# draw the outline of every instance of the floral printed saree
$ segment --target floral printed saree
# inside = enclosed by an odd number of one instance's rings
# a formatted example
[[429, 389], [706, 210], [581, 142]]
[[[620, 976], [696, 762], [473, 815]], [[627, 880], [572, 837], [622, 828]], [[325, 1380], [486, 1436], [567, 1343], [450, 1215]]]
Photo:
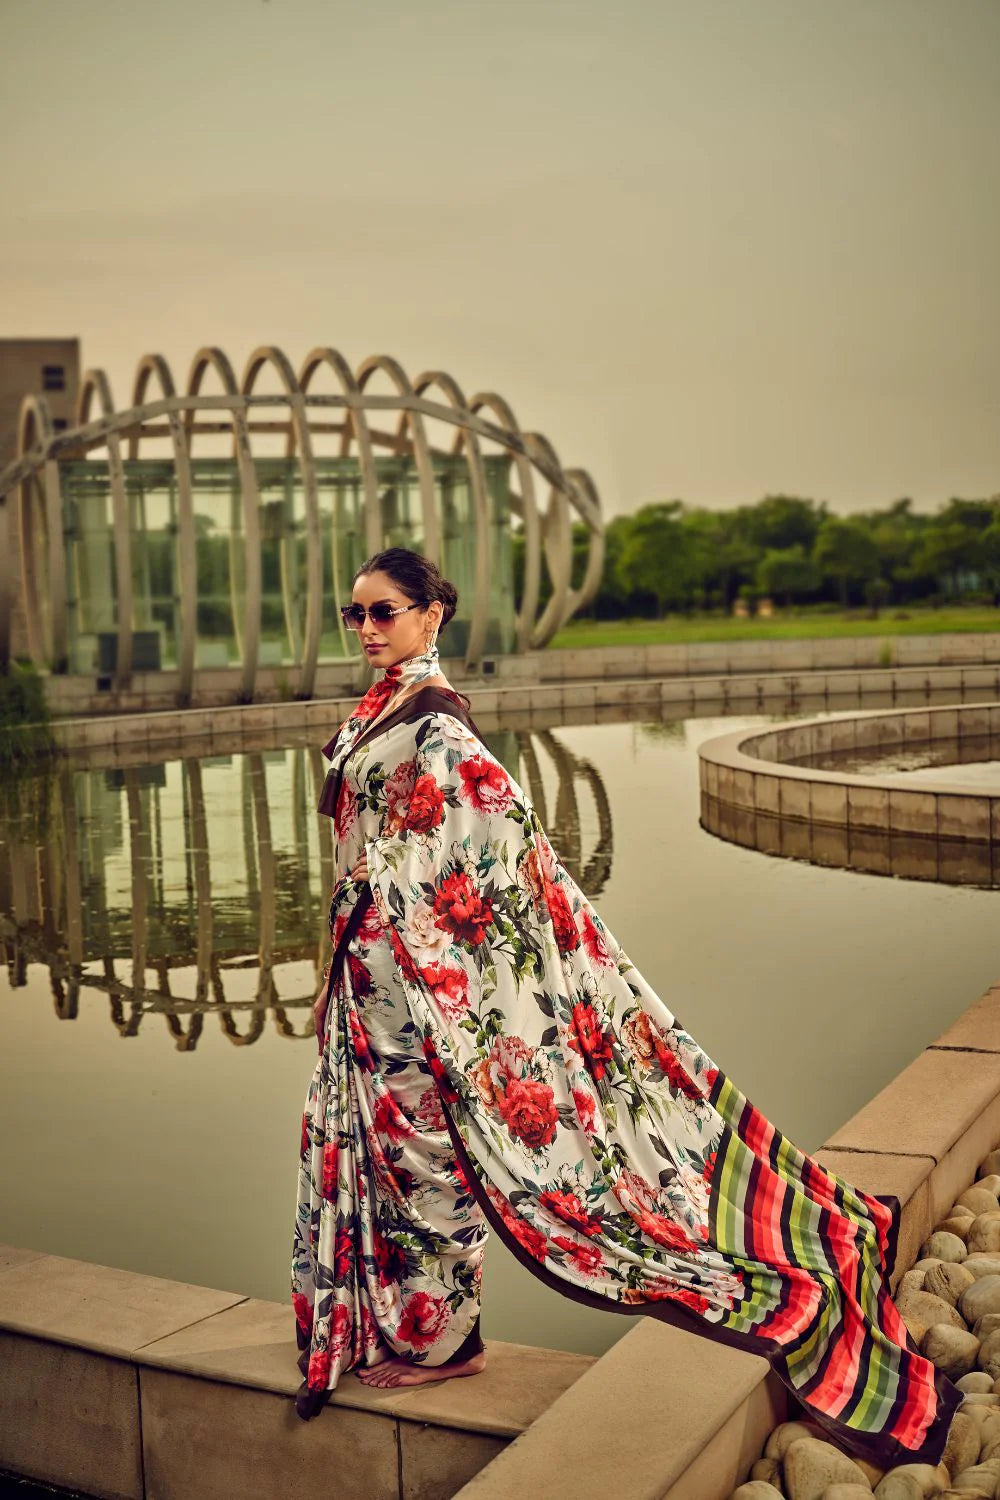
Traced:
[[[373, 727], [367, 698], [327, 748], [332, 763], [322, 806], [335, 817], [338, 881], [330, 911], [334, 955], [324, 1040], [304, 1112], [292, 1281], [304, 1383], [300, 1414], [307, 1415], [346, 1369], [397, 1354], [438, 1366], [477, 1346], [481, 1259], [489, 1225], [540, 1278], [572, 1298], [620, 1312], [645, 1313], [765, 1356], [809, 1414], [846, 1448], [879, 1464], [938, 1461], [961, 1393], [916, 1351], [887, 1292], [900, 1216], [897, 1200], [866, 1195], [794, 1147], [707, 1056], [630, 961], [553, 851], [527, 795], [483, 744], [458, 695], [425, 686]], [[347, 874], [365, 852], [370, 882], [360, 886]]]

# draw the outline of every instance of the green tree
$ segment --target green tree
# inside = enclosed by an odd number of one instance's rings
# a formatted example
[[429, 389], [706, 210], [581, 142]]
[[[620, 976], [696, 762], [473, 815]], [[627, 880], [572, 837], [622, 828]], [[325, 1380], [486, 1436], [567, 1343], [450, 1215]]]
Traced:
[[983, 577], [992, 593], [994, 606], [1000, 606], [1000, 507], [998, 507], [993, 521], [989, 527], [980, 534], [978, 544], [978, 558]]
[[683, 502], [674, 501], [644, 507], [636, 514], [619, 556], [617, 566], [619, 585], [624, 593], [645, 595], [654, 599], [659, 618], [668, 606], [689, 609], [693, 593], [702, 585], [702, 559], [692, 534], [682, 525]]
[[684, 514], [682, 523], [694, 540], [702, 579], [702, 586], [716, 596], [724, 611], [728, 612], [742, 585], [753, 579], [760, 554], [759, 550], [746, 535], [737, 511], [710, 511], [696, 508]]
[[962, 575], [974, 568], [977, 553], [976, 544], [978, 538], [959, 522], [950, 522], [941, 517], [936, 517], [927, 529], [914, 560], [917, 570], [935, 579], [941, 592], [952, 597], [960, 592]]
[[813, 551], [813, 560], [822, 577], [834, 580], [838, 586], [842, 603], [845, 608], [849, 605], [852, 586], [862, 586], [879, 573], [879, 559], [876, 545], [865, 523], [857, 519], [846, 519], [827, 517], [820, 528]]
[[820, 577], [815, 563], [800, 544], [789, 548], [769, 550], [759, 562], [756, 571], [756, 587], [760, 594], [777, 598], [786, 605], [793, 599], [813, 592], [819, 587]]
[[917, 566], [936, 580], [941, 592], [952, 596], [962, 593], [970, 577], [981, 571], [982, 538], [995, 522], [996, 508], [990, 501], [969, 501], [954, 497], [930, 522], [925, 531], [915, 561]]
[[785, 550], [797, 545], [807, 552], [811, 551], [827, 514], [825, 503], [818, 505], [813, 500], [783, 495], [768, 495], [754, 506], [741, 508], [742, 525], [746, 538], [759, 550]]

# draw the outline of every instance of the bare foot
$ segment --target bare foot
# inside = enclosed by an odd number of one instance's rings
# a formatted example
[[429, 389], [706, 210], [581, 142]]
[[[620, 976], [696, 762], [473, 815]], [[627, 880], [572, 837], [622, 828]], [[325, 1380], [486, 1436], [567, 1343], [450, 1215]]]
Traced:
[[393, 1358], [368, 1369], [357, 1371], [358, 1379], [370, 1387], [383, 1388], [393, 1388], [440, 1382], [447, 1379], [480, 1373], [485, 1367], [485, 1352], [480, 1352], [464, 1362], [438, 1367], [413, 1364], [403, 1358]]

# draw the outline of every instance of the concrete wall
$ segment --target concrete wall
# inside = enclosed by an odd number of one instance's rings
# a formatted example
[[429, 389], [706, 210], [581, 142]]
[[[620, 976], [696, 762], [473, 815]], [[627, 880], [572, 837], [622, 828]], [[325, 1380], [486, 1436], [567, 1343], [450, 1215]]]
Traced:
[[306, 1424], [295, 1415], [291, 1398], [300, 1384], [291, 1307], [26, 1250], [0, 1247], [0, 1468], [112, 1500], [270, 1500], [305, 1493], [331, 1500], [446, 1500], [535, 1420], [545, 1408], [594, 1363], [593, 1358], [490, 1341], [488, 1370], [478, 1377], [404, 1391], [371, 1391], [352, 1376], [344, 1379], [326, 1410]]
[[1000, 704], [965, 705], [843, 716], [810, 723], [798, 722], [755, 733], [740, 732], [710, 740], [698, 748], [703, 826], [723, 839], [766, 853], [867, 872], [986, 886], [1000, 884], [1000, 795], [936, 780], [934, 787], [918, 787], [904, 774], [849, 774], [829, 768], [839, 755], [892, 756], [924, 746], [939, 760], [960, 762], [1000, 759]]
[[[496, 658], [470, 676], [458, 659], [443, 659], [443, 669], [451, 682], [470, 693], [521, 692], [541, 703], [547, 692], [586, 690], [585, 699], [600, 706], [614, 701], [628, 686], [650, 692], [649, 702], [685, 706], [705, 699], [762, 702], [806, 692], [836, 698], [872, 691], [927, 692], [989, 685], [1000, 695], [1000, 637], [1000, 633], [838, 640], [777, 641], [549, 650]], [[93, 676], [55, 675], [46, 680], [50, 711], [58, 717], [166, 710], [175, 707], [180, 679], [176, 671], [135, 674], [128, 690], [99, 689]], [[355, 700], [372, 679], [364, 662], [329, 662], [318, 665], [314, 700]], [[241, 689], [241, 669], [232, 666], [199, 669], [194, 676], [193, 702], [196, 706], [237, 705]], [[293, 669], [261, 666], [256, 678], [256, 702], [292, 705], [287, 701]]]
[[546, 650], [533, 654], [541, 681], [608, 676], [666, 676], [759, 674], [900, 667], [1000, 664], [1000, 632], [984, 633], [896, 636], [869, 636], [822, 639], [741, 641]]

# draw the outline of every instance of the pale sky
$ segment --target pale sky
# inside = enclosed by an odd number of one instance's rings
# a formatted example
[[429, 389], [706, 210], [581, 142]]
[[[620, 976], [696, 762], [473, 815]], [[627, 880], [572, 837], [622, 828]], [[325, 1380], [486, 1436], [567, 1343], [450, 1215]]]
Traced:
[[4, 337], [81, 336], [85, 361], [108, 369], [117, 405], [127, 405], [135, 363], [149, 350], [165, 354], [181, 386], [197, 346], [220, 343], [238, 371], [257, 343], [277, 342], [297, 365], [315, 343], [337, 345], [353, 365], [372, 352], [394, 353], [413, 377], [429, 366], [448, 369], [467, 393], [490, 387], [508, 398], [522, 426], [546, 433], [565, 464], [589, 468], [609, 513], [671, 496], [720, 507], [779, 490], [825, 499], [844, 512], [910, 495], [922, 506], [1000, 491], [1000, 4], [995, 0], [572, 0], [168, 0], [0, 0], [0, 289]]

